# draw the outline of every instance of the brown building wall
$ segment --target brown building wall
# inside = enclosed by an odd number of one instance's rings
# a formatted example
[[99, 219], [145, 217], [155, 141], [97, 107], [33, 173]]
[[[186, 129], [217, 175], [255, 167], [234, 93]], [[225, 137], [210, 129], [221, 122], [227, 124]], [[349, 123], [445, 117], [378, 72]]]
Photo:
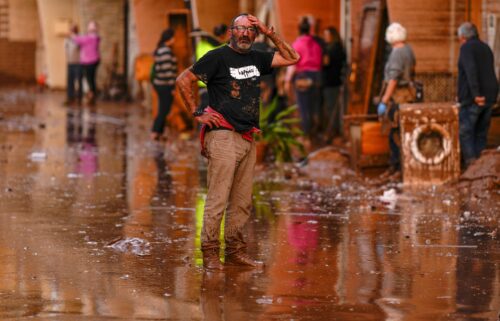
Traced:
[[229, 26], [231, 21], [239, 12], [239, 8], [238, 1], [230, 0], [218, 0], [215, 6], [213, 0], [197, 0], [197, 8], [199, 23], [200, 27], [204, 30], [208, 32], [212, 33], [213, 27], [221, 23], [223, 23]]
[[183, 0], [132, 0], [131, 2], [133, 13], [135, 17], [136, 29], [139, 51], [141, 53], [152, 53], [154, 50], [161, 33], [167, 26], [167, 12], [185, 8]]
[[[486, 18], [482, 20], [478, 19], [477, 25], [480, 30], [481, 33], [482, 30], [482, 38], [485, 39], [487, 34], [487, 20], [486, 22], [487, 16], [491, 14], [496, 15], [497, 20], [498, 19], [500, 18], [500, 1], [498, 0], [484, 0], [480, 3], [484, 5], [481, 7], [481, 11], [482, 15], [481, 14], [480, 18]], [[497, 26], [497, 31], [500, 27]], [[500, 56], [495, 58], [500, 59]], [[478, 0], [473, 0], [476, 1], [480, 1]]]
[[19, 41], [36, 41], [40, 24], [38, 17], [38, 13], [36, 0], [11, 1], [9, 3], [9, 39]]
[[307, 15], [312, 15], [316, 20], [315, 32], [320, 36], [322, 36], [322, 32], [326, 27], [335, 26], [338, 30], [340, 27], [340, 0], [307, 1], [301, 0], [275, 0], [276, 9], [275, 7], [278, 20], [280, 33], [282, 34], [286, 41], [292, 42], [298, 35], [298, 24], [302, 16]]
[[36, 0], [12, 1], [5, 1], [0, 1], [2, 13], [1, 21], [2, 25], [2, 31], [0, 42], [0, 84], [4, 85], [21, 81], [24, 82], [34, 82], [35, 78], [35, 51], [36, 47], [35, 42], [39, 23], [37, 13]]
[[408, 41], [413, 48], [417, 59], [416, 71], [418, 80], [424, 83], [425, 91], [425, 98], [426, 102], [439, 101], [453, 101], [455, 94], [458, 54], [460, 45], [457, 38], [457, 27], [469, 18], [471, 7], [467, 6], [467, 0], [440, 1], [428, 0], [409, 2], [403, 2], [395, 0], [388, 0], [388, 8], [389, 18], [391, 22], [397, 21], [403, 24], [408, 32]]
[[[495, 65], [497, 77], [500, 79], [500, 18], [500, 1], [496, 0], [485, 0], [484, 3], [484, 11], [482, 23], [478, 23], [479, 29], [482, 25], [482, 39], [486, 40], [492, 47], [495, 57]], [[495, 19], [496, 21], [496, 34], [490, 33], [493, 29], [491, 25]]]
[[36, 46], [35, 42], [10, 41], [6, 39], [0, 39], [0, 84], [3, 85], [18, 82], [34, 82], [35, 76], [35, 50]]
[[[425, 93], [425, 100], [429, 102], [436, 101], [449, 101], [454, 99], [456, 82], [457, 64], [459, 45], [456, 35], [457, 27], [470, 16], [471, 7], [466, 0], [441, 1], [427, 0], [409, 2], [394, 0], [353, 0], [351, 3], [352, 61], [359, 66], [364, 60], [359, 57], [360, 49], [360, 30], [364, 6], [376, 4], [382, 6], [386, 3], [388, 19], [387, 23], [400, 22], [408, 31], [408, 42], [412, 47], [415, 53], [417, 62], [416, 69], [418, 80], [424, 83]], [[381, 35], [384, 38], [385, 28], [382, 24]], [[377, 66], [374, 70], [381, 69], [383, 65]], [[382, 60], [377, 64], [383, 64]]]
[[415, 52], [417, 59], [417, 73], [444, 72], [456, 72], [456, 62], [458, 55], [459, 44], [456, 35], [456, 31], [459, 25], [467, 20], [465, 0], [447, 1], [422, 0], [420, 1], [404, 2], [395, 0], [388, 0], [388, 10], [390, 22], [399, 22], [407, 29], [408, 35], [408, 41], [412, 46]]
[[[408, 41], [412, 46], [417, 57], [417, 73], [439, 73], [443, 72], [456, 73], [456, 61], [458, 57], [459, 44], [456, 35], [457, 28], [462, 22], [470, 20], [476, 23], [483, 39], [486, 39], [486, 21], [485, 17], [489, 14], [500, 16], [500, 0], [470, 0], [437, 1], [431, 0], [413, 1], [387, 0], [387, 6], [389, 18], [389, 22], [399, 22], [408, 30]], [[351, 6], [352, 54], [358, 53], [359, 43], [358, 39], [361, 23], [363, 7], [372, 3], [382, 2], [379, 0], [351, 0]]]

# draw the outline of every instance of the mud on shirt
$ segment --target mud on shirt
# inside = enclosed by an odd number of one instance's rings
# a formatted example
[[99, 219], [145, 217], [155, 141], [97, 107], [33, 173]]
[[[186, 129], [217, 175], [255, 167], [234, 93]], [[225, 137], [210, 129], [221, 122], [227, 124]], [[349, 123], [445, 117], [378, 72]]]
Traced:
[[243, 54], [237, 52], [226, 45], [210, 51], [206, 54], [192, 66], [191, 71], [202, 81], [207, 84], [209, 99], [209, 106], [221, 113], [228, 122], [239, 132], [245, 132], [254, 127], [259, 128], [260, 83], [260, 76], [272, 73], [271, 63], [274, 53], [265, 52], [254, 50]]

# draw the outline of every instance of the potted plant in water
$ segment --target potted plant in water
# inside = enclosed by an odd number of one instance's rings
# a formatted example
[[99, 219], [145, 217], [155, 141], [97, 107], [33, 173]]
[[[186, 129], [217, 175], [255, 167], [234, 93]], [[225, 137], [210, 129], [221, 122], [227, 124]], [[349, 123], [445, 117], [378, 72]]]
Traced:
[[272, 99], [271, 103], [266, 106], [261, 105], [260, 118], [260, 128], [263, 134], [256, 136], [257, 144], [257, 159], [262, 162], [268, 154], [278, 163], [288, 162], [292, 161], [292, 154], [295, 148], [304, 156], [305, 152], [304, 146], [296, 139], [304, 133], [296, 126], [301, 120], [295, 117], [289, 117], [296, 111], [297, 106], [293, 105], [280, 110], [277, 96]]

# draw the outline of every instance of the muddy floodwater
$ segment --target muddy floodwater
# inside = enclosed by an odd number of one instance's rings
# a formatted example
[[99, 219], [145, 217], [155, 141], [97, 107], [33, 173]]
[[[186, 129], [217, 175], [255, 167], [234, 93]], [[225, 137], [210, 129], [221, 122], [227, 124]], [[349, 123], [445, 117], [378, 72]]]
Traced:
[[223, 273], [207, 273], [201, 268], [200, 235], [206, 187], [206, 163], [200, 155], [196, 138], [174, 136], [165, 143], [154, 143], [149, 140], [151, 113], [137, 104], [100, 102], [95, 109], [62, 106], [63, 93], [14, 90], [0, 91], [0, 320], [395, 320], [498, 320], [500, 308], [500, 194], [496, 188], [470, 196], [455, 188], [429, 187], [410, 190], [398, 184], [378, 184], [347, 169], [314, 170], [322, 180], [301, 173], [301, 169], [275, 170], [259, 167], [254, 188], [254, 210], [246, 232], [250, 254], [266, 263], [264, 271], [232, 268]]

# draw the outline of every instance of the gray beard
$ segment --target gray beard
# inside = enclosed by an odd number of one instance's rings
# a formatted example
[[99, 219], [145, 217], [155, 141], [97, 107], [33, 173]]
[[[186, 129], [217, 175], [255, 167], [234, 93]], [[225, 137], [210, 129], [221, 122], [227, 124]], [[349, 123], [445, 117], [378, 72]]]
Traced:
[[250, 49], [252, 45], [251, 43], [247, 43], [243, 44], [237, 44], [239, 49], [244, 50], [250, 50]]
[[241, 44], [241, 45], [235, 40], [231, 40], [232, 47], [238, 50], [243, 52], [247, 52], [250, 51], [252, 44], [252, 43]]

